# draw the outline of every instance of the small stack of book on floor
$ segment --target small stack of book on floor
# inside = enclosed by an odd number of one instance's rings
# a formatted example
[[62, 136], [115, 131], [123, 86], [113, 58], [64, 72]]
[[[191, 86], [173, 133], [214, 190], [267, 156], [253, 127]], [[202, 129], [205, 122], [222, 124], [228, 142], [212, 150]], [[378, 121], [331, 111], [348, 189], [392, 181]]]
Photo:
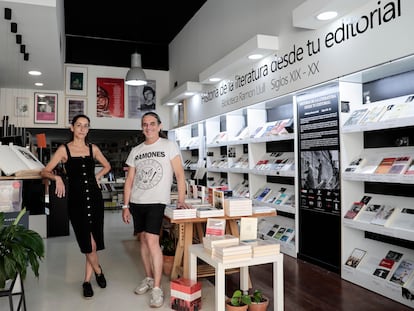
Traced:
[[171, 293], [170, 298], [171, 310], [185, 310], [192, 311], [201, 310], [202, 305], [201, 298], [201, 282], [188, 279], [184, 278], [178, 278], [170, 282]]
[[179, 208], [178, 209], [176, 205], [167, 205], [164, 211], [164, 215], [171, 219], [185, 219], [196, 218], [197, 216], [196, 211], [198, 210], [195, 208]]
[[242, 245], [247, 245], [251, 247], [252, 249], [252, 257], [271, 256], [273, 256], [280, 253], [280, 244], [273, 240], [265, 240], [258, 238], [259, 239], [248, 240], [244, 240], [239, 243]]
[[251, 246], [238, 244], [239, 245], [222, 246], [218, 246], [214, 247], [212, 257], [220, 260], [224, 263], [247, 260], [251, 258], [252, 258], [252, 250]]
[[224, 207], [225, 215], [230, 216], [251, 216], [252, 214], [252, 200], [248, 198], [234, 197], [229, 197], [224, 200]]

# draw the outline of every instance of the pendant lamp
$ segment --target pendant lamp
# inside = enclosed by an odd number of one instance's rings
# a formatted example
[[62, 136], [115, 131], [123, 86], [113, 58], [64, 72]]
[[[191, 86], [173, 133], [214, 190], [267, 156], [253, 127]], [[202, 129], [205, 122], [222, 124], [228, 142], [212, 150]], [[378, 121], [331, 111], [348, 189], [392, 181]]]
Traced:
[[126, 76], [125, 84], [129, 85], [134, 86], [139, 86], [147, 84], [146, 77], [145, 73], [141, 67], [141, 55], [135, 52], [131, 56], [131, 67]]

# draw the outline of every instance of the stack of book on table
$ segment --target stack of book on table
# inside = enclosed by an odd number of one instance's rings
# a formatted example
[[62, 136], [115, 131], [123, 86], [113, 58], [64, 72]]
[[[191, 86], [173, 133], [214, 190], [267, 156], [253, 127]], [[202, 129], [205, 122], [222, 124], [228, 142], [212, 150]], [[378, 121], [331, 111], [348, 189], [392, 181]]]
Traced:
[[167, 205], [164, 211], [164, 215], [171, 219], [184, 219], [195, 218], [197, 217], [196, 213], [197, 209], [195, 208], [179, 208], [178, 209], [176, 205]]
[[224, 263], [228, 262], [241, 261], [246, 260], [252, 258], [252, 249], [250, 245], [243, 245], [239, 244], [237, 245], [219, 246], [215, 246], [213, 250], [212, 257], [220, 260], [224, 262]]
[[205, 249], [209, 252], [213, 254], [215, 247], [220, 246], [225, 246], [238, 245], [239, 243], [239, 238], [232, 235], [226, 234], [225, 235], [215, 236], [209, 235], [211, 236], [205, 236], [203, 239], [203, 245]]
[[210, 204], [195, 204], [197, 205], [192, 205], [193, 208], [196, 208], [197, 211], [196, 212], [197, 217], [201, 218], [214, 217], [220, 217], [224, 216], [224, 211], [223, 209], [219, 209], [214, 207]]
[[273, 240], [265, 240], [258, 238], [259, 239], [245, 240], [241, 241], [240, 244], [243, 245], [247, 245], [251, 246], [252, 250], [252, 257], [271, 256], [275, 255], [280, 253], [280, 244]]
[[201, 310], [202, 305], [201, 294], [202, 287], [201, 282], [184, 278], [178, 278], [170, 282], [171, 293], [170, 298], [170, 305], [172, 310]]
[[229, 197], [224, 200], [224, 207], [225, 215], [230, 216], [248, 216], [252, 215], [252, 200], [248, 198], [233, 197]]

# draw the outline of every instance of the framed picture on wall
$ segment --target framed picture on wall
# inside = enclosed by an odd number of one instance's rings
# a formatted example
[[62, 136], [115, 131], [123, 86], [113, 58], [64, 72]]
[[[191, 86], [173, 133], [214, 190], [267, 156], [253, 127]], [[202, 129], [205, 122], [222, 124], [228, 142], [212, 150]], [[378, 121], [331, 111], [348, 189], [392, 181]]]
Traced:
[[29, 115], [29, 98], [27, 97], [16, 97], [15, 106], [15, 116], [18, 117], [28, 117]]
[[86, 110], [86, 106], [87, 100], [86, 98], [74, 97], [67, 97], [66, 100], [66, 125], [70, 125], [73, 118], [75, 116], [79, 114], [85, 114]]
[[87, 68], [78, 66], [66, 66], [65, 87], [66, 95], [70, 95], [85, 96], [87, 95], [87, 84], [88, 80], [87, 75]]
[[97, 88], [97, 92], [96, 96], [97, 100], [96, 105], [96, 117], [124, 118], [125, 114], [124, 105], [124, 79], [114, 78], [100, 78], [96, 78]]
[[34, 92], [34, 123], [57, 123], [57, 115], [58, 93], [46, 93]]

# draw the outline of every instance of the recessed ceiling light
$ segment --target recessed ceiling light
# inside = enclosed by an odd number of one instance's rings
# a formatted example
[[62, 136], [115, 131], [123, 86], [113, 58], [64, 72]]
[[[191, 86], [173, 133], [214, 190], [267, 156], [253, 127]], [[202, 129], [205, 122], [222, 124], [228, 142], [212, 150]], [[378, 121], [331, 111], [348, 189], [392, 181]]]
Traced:
[[252, 54], [248, 56], [249, 59], [254, 60], [260, 59], [264, 56], [261, 54]]
[[185, 92], [184, 95], [187, 96], [192, 96], [196, 94], [195, 92]]
[[323, 21], [330, 20], [336, 17], [339, 14], [335, 11], [327, 11], [325, 12], [320, 13], [315, 17], [319, 20]]
[[44, 84], [40, 82], [37, 82], [33, 85], [38, 86], [43, 86]]
[[219, 78], [213, 78], [215, 77], [209, 79], [210, 82], [218, 82], [222, 80]]
[[168, 102], [164, 105], [169, 106], [173, 106], [177, 104], [173, 102], [172, 102]]
[[40, 71], [38, 71], [32, 70], [32, 71], [27, 72], [30, 74], [28, 75], [39, 76], [42, 74]]

